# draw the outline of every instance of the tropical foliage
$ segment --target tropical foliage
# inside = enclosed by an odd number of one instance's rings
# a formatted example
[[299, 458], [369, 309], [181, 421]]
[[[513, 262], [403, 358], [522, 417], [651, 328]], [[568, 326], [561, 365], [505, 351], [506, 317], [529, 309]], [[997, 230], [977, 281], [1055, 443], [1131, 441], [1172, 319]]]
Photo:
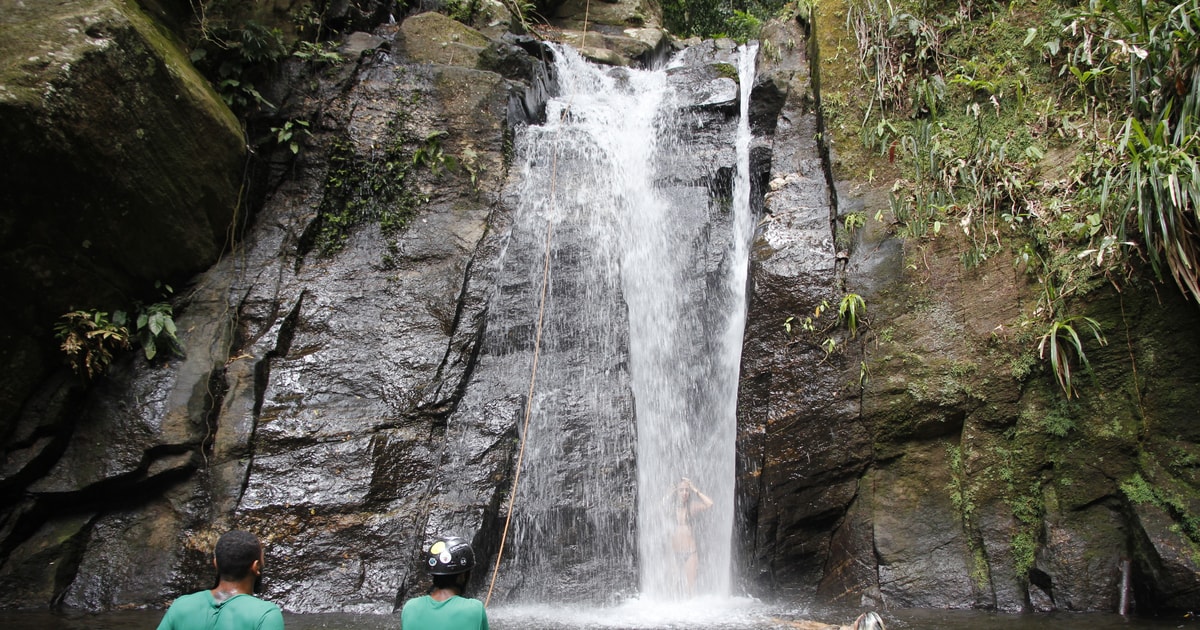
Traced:
[[289, 57], [307, 61], [315, 67], [338, 64], [344, 60], [330, 41], [336, 35], [326, 19], [326, 12], [331, 10], [330, 3], [298, 3], [290, 10], [265, 11], [256, 9], [255, 4], [234, 0], [191, 0], [193, 18], [187, 33], [191, 61], [209, 80], [226, 103], [237, 115], [244, 116], [259, 111], [276, 109], [276, 105], [267, 100], [261, 90], [273, 77], [280, 62]]
[[143, 350], [144, 355], [147, 360], [152, 360], [162, 351], [167, 351], [178, 356], [184, 356], [182, 347], [176, 335], [177, 329], [174, 319], [173, 306], [168, 302], [160, 302], [146, 306], [140, 306], [136, 322], [136, 337]]
[[742, 41], [756, 37], [762, 22], [774, 16], [790, 3], [786, 0], [662, 0], [662, 7], [664, 24], [669, 31], [682, 36], [729, 37]]
[[[129, 315], [124, 310], [115, 310], [110, 313], [99, 310], [74, 310], [61, 316], [53, 329], [68, 363], [76, 373], [88, 380], [94, 379], [105, 372], [118, 352], [130, 349], [134, 342], [141, 346], [146, 359], [150, 361], [165, 351], [180, 357], [186, 355], [176, 335], [177, 329], [174, 319], [174, 309], [170, 302], [163, 301], [147, 305], [137, 301], [133, 311], [136, 315], [131, 333]], [[157, 287], [166, 294], [174, 292], [170, 286], [156, 283]]]
[[1075, 50], [1075, 76], [1094, 75], [1110, 99], [1125, 98], [1126, 114], [1118, 135], [1117, 159], [1106, 174], [1106, 190], [1115, 194], [1112, 203], [1121, 215], [1119, 223], [1123, 238], [1141, 238], [1155, 272], [1162, 277], [1164, 265], [1181, 289], [1200, 301], [1200, 167], [1200, 71], [1200, 1], [1172, 2], [1120, 2], [1108, 0], [1093, 3], [1075, 21], [1099, 35], [1090, 39], [1096, 50]]
[[899, 234], [918, 242], [943, 236], [952, 225], [968, 242], [961, 261], [970, 268], [996, 257], [1008, 257], [1040, 287], [1040, 301], [1027, 315], [1026, 327], [1045, 332], [1033, 338], [1066, 395], [1077, 395], [1071, 363], [1086, 365], [1085, 343], [1104, 343], [1099, 323], [1075, 313], [1080, 298], [1102, 284], [1123, 284], [1145, 262], [1162, 279], [1169, 274], [1184, 292], [1200, 301], [1200, 169], [1196, 166], [1200, 153], [1200, 1], [1095, 0], [1055, 5], [959, 1], [899, 0], [849, 0], [845, 19], [857, 42], [858, 67], [871, 86], [860, 107], [846, 97], [823, 104], [832, 127], [861, 129], [863, 146], [885, 160], [895, 177], [890, 210], [876, 214]]
[[68, 363], [76, 373], [89, 380], [103, 373], [111, 362], [115, 352], [129, 348], [129, 332], [125, 325], [125, 314], [118, 310], [111, 318], [107, 312], [76, 310], [64, 314], [54, 326], [56, 337], [60, 342], [60, 348], [66, 356]]

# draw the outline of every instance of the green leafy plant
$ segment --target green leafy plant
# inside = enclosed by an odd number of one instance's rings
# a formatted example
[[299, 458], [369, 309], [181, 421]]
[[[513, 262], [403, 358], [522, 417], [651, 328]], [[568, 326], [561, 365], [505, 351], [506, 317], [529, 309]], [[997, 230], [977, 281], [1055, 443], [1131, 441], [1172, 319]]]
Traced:
[[322, 64], [335, 65], [345, 61], [341, 54], [337, 52], [336, 45], [329, 42], [321, 41], [314, 42], [306, 41], [301, 41], [296, 44], [296, 49], [292, 51], [292, 56], [315, 64]]
[[[1025, 323], [1039, 332], [1013, 362], [1013, 375], [1021, 380], [1030, 376], [1040, 354], [1069, 398], [1078, 395], [1076, 371], [1089, 368], [1082, 353], [1089, 334], [1103, 343], [1103, 334], [1067, 310], [1071, 301], [1103, 285], [1119, 286], [1137, 271], [1133, 259], [1144, 254], [1158, 277], [1171, 276], [1184, 292], [1200, 300], [1200, 39], [1200, 1], [1150, 0], [1134, 3], [1106, 0], [1038, 6], [961, 4], [956, 13], [922, 0], [849, 0], [845, 18], [858, 43], [857, 66], [864, 78], [865, 99], [849, 88], [840, 96], [845, 119], [859, 118], [863, 148], [887, 160], [881, 170], [896, 173], [889, 206], [875, 216], [899, 236], [912, 239], [965, 236], [961, 263], [969, 269], [1011, 252], [1042, 293]], [[882, 166], [872, 159], [862, 168]]]
[[800, 329], [806, 332], [814, 332], [816, 329], [815, 321], [821, 317], [825, 310], [829, 308], [829, 304], [828, 300], [822, 300], [814, 309], [812, 315], [806, 317], [802, 320], [797, 321], [795, 316], [790, 316], [785, 320], [784, 325], [785, 330], [788, 334], [792, 333], [793, 322], [795, 322]]
[[103, 373], [111, 362], [115, 352], [130, 348], [129, 332], [125, 325], [126, 315], [121, 311], [113, 312], [111, 319], [107, 312], [96, 310], [75, 310], [62, 315], [54, 327], [56, 338], [61, 342], [60, 347], [75, 373], [89, 380]]
[[470, 147], [466, 147], [463, 151], [459, 164], [466, 172], [469, 176], [471, 187], [473, 191], [478, 191], [479, 184], [479, 180], [485, 169], [481, 163], [478, 155], [476, 151]]
[[446, 0], [442, 7], [442, 11], [451, 18], [464, 24], [470, 25], [480, 10], [481, 6], [481, 0]]
[[845, 325], [849, 331], [852, 338], [856, 336], [858, 328], [866, 311], [866, 304], [864, 299], [860, 295], [853, 293], [848, 293], [840, 300], [838, 308], [838, 321], [839, 325]]
[[751, 39], [756, 39], [759, 35], [762, 25], [762, 21], [750, 11], [734, 10], [732, 15], [727, 18], [725, 22], [725, 27], [727, 36], [739, 42], [744, 43]]
[[436, 131], [427, 136], [423, 145], [414, 152], [412, 160], [413, 164], [427, 166], [435, 175], [439, 175], [444, 171], [457, 169], [458, 163], [454, 157], [444, 151], [441, 145], [441, 140], [449, 134], [444, 131]]
[[293, 154], [298, 154], [301, 146], [301, 140], [305, 137], [311, 137], [312, 135], [309, 129], [310, 125], [308, 121], [300, 119], [292, 119], [287, 121], [280, 127], [271, 127], [271, 132], [275, 134], [275, 141], [280, 145], [287, 146]]
[[214, 85], [226, 104], [237, 111], [244, 111], [254, 106], [274, 107], [257, 89], [256, 84], [266, 80], [276, 63], [288, 54], [281, 29], [267, 27], [252, 21], [241, 23], [219, 19], [206, 13], [200, 22], [201, 39], [190, 54], [191, 61]]
[[1090, 332], [1101, 346], [1108, 345], [1098, 322], [1092, 318], [1077, 315], [1055, 320], [1041, 337], [1038, 347], [1040, 357], [1049, 361], [1056, 380], [1068, 398], [1078, 395], [1072, 379], [1072, 355], [1076, 356], [1084, 369], [1090, 371], [1090, 365], [1084, 352], [1082, 341], [1076, 327], [1084, 327], [1085, 333]]
[[[301, 237], [300, 250], [304, 254], [314, 249], [324, 257], [339, 252], [353, 227], [376, 221], [386, 237], [404, 228], [426, 198], [411, 183], [414, 167], [429, 160], [440, 167], [448, 163], [449, 157], [440, 153], [439, 134], [435, 134], [436, 152], [429, 150], [419, 158], [409, 147], [416, 143], [406, 128], [406, 119], [400, 118], [391, 123], [389, 137], [382, 145], [363, 154], [348, 142], [336, 143], [332, 149], [317, 218]], [[428, 141], [422, 147], [430, 147]]]
[[[780, 14], [789, 8], [789, 0], [723, 0], [715, 2], [711, 0], [662, 0], [663, 23], [670, 32], [686, 37], [695, 35], [708, 38], [729, 37], [741, 42], [756, 38], [763, 21]], [[799, 3], [806, 5], [793, 10], [800, 11], [807, 9], [807, 3]]]
[[163, 301], [145, 306], [139, 306], [136, 324], [136, 337], [147, 360], [153, 360], [163, 349], [179, 357], [185, 356], [182, 347], [176, 335], [177, 329], [174, 319], [174, 312], [171, 303]]
[[[1183, 127], [1194, 128], [1181, 134], [1177, 126], [1173, 131], [1169, 120], [1161, 119], [1154, 121], [1149, 134], [1136, 118], [1128, 118], [1120, 140], [1120, 147], [1129, 158], [1121, 173], [1114, 172], [1114, 177], [1125, 179], [1129, 194], [1124, 209], [1124, 226], [1135, 226], [1150, 254], [1150, 261], [1156, 274], [1163, 277], [1163, 263], [1181, 290], [1200, 302], [1200, 154], [1200, 120], [1200, 107], [1196, 113], [1180, 122]], [[1169, 103], [1163, 115], [1170, 115]], [[1200, 89], [1196, 98], [1200, 102]]]
[[1142, 240], [1155, 274], [1161, 279], [1168, 271], [1182, 291], [1200, 302], [1200, 74], [1200, 3], [1195, 0], [1123, 3], [1112, 0], [1095, 0], [1082, 10], [1063, 17], [1070, 31], [1084, 34], [1079, 42], [1064, 42], [1067, 53], [1061, 66], [1078, 80], [1079, 88], [1098, 104], [1125, 108], [1117, 142], [1118, 150], [1103, 179], [1102, 209], [1111, 207], [1120, 212], [1118, 241], [1132, 241], [1134, 233]]
[[539, 11], [545, 11], [549, 15], [553, 13], [553, 9], [557, 6], [550, 3], [545, 0], [541, 0], [536, 2], [531, 0], [501, 0], [503, 5], [517, 20], [524, 30], [532, 30]]

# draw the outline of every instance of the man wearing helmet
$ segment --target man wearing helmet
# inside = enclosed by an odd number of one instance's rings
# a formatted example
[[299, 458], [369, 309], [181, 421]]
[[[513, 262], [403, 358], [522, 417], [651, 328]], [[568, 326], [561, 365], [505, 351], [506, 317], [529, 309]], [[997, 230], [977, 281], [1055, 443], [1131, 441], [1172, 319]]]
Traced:
[[427, 570], [433, 578], [433, 585], [429, 594], [407, 601], [401, 610], [401, 630], [488, 630], [488, 621], [482, 602], [462, 596], [475, 562], [472, 548], [465, 539], [455, 536], [447, 536], [439, 539], [431, 545], [425, 557]]

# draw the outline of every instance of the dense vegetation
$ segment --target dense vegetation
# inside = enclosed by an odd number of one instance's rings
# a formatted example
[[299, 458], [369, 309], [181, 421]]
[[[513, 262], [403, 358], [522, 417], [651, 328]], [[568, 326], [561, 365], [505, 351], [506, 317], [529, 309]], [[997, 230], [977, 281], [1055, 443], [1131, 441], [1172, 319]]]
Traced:
[[696, 36], [707, 37], [731, 37], [741, 40], [755, 37], [762, 22], [778, 14], [790, 2], [783, 0], [662, 0], [663, 25], [674, 34], [684, 37]]
[[[1000, 255], [1030, 274], [1040, 288], [1040, 300], [1022, 325], [1069, 397], [1077, 392], [1071, 364], [1087, 367], [1085, 346], [1105, 339], [1099, 323], [1077, 312], [1081, 298], [1105, 283], [1118, 286], [1139, 275], [1143, 263], [1159, 278], [1172, 277], [1183, 291], [1200, 300], [1196, 206], [1200, 201], [1197, 118], [1200, 113], [1200, 3], [1156, 0], [1030, 3], [959, 0], [852, 0], [817, 9], [844, 8], [845, 27], [854, 34], [855, 50], [840, 46], [823, 54], [855, 54], [865, 88], [827, 91], [823, 105], [836, 137], [858, 134], [862, 146], [838, 146], [856, 179], [893, 181], [890, 212], [878, 214], [898, 234], [920, 242], [959, 229], [969, 242], [961, 260], [968, 268]], [[840, 77], [842, 84], [863, 83], [854, 77]]]

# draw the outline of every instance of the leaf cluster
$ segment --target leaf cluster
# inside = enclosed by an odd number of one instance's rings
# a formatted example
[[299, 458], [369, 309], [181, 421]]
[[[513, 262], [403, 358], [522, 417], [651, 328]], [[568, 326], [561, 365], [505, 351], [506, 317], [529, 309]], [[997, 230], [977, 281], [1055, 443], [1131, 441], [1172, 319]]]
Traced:
[[[1144, 243], [1153, 269], [1160, 278], [1168, 271], [1182, 291], [1200, 302], [1200, 100], [1200, 1], [1123, 3], [1108, 0], [1093, 3], [1079, 18], [1104, 25], [1100, 51], [1109, 54], [1085, 70], [1104, 76], [1126, 76], [1126, 116], [1118, 137], [1117, 154], [1127, 159], [1116, 161], [1105, 175], [1105, 190], [1116, 198], [1105, 197], [1121, 212], [1121, 241], [1137, 237]], [[1123, 94], [1117, 89], [1108, 96]]]
[[1090, 317], [1077, 315], [1054, 320], [1047, 331], [1040, 338], [1038, 348], [1039, 356], [1049, 361], [1057, 382], [1068, 398], [1079, 394], [1072, 380], [1072, 356], [1076, 357], [1085, 369], [1090, 369], [1083, 347], [1083, 343], [1077, 328], [1090, 332], [1100, 346], [1108, 345], [1098, 322]]
[[[832, 306], [828, 300], [822, 300], [814, 309], [812, 314], [801, 319], [791, 315], [784, 320], [783, 327], [788, 335], [799, 332], [821, 335], [828, 335], [819, 343], [827, 357], [837, 351], [840, 347], [837, 341], [830, 333], [837, 328], [845, 328], [851, 338], [857, 337], [859, 327], [866, 323], [865, 317], [867, 309], [866, 300], [856, 293], [847, 293], [838, 301], [835, 321], [818, 328], [818, 323]], [[866, 367], [863, 363], [860, 381], [865, 382], [867, 375]]]
[[305, 252], [315, 249], [321, 256], [328, 256], [340, 251], [353, 228], [366, 223], [377, 222], [386, 237], [404, 228], [416, 213], [419, 206], [429, 200], [418, 189], [413, 179], [416, 169], [425, 168], [436, 177], [465, 171], [474, 187], [482, 170], [476, 153], [467, 147], [461, 160], [446, 150], [442, 143], [449, 133], [437, 130], [420, 140], [413, 139], [406, 128], [406, 122], [402, 117], [392, 122], [389, 140], [381, 147], [366, 155], [360, 154], [348, 141], [335, 145], [332, 151], [317, 220], [303, 239], [300, 251]]
[[60, 342], [60, 348], [66, 356], [68, 363], [76, 373], [89, 380], [103, 373], [111, 362], [115, 352], [130, 348], [130, 334], [125, 324], [126, 314], [119, 310], [110, 317], [109, 313], [97, 310], [75, 310], [62, 315], [54, 326], [55, 336]]
[[142, 346], [143, 354], [148, 361], [153, 360], [163, 350], [180, 357], [185, 356], [182, 347], [176, 335], [177, 329], [174, 319], [174, 312], [171, 304], [165, 301], [139, 307], [136, 322], [136, 336], [138, 343]]
[[[54, 332], [68, 363], [76, 373], [88, 380], [92, 380], [106, 371], [117, 352], [130, 349], [135, 341], [141, 346], [146, 359], [150, 361], [164, 351], [181, 357], [185, 354], [177, 336], [173, 307], [167, 300], [147, 305], [137, 302], [134, 309], [135, 316], [131, 333], [129, 314], [123, 310], [115, 310], [110, 313], [96, 309], [71, 311], [61, 316], [54, 326]], [[169, 285], [157, 284], [168, 294], [173, 291]]]
[[288, 147], [293, 155], [298, 154], [303, 139], [312, 136], [309, 122], [302, 119], [291, 119], [284, 122], [282, 126], [278, 127], [271, 127], [271, 131], [274, 135], [274, 139], [277, 144]]
[[202, 37], [190, 54], [191, 62], [212, 82], [227, 105], [238, 112], [245, 112], [255, 106], [275, 107], [260, 92], [257, 87], [267, 80], [278, 61], [288, 54], [282, 30], [265, 26], [253, 21], [235, 24], [222, 21], [213, 21], [202, 24]]

